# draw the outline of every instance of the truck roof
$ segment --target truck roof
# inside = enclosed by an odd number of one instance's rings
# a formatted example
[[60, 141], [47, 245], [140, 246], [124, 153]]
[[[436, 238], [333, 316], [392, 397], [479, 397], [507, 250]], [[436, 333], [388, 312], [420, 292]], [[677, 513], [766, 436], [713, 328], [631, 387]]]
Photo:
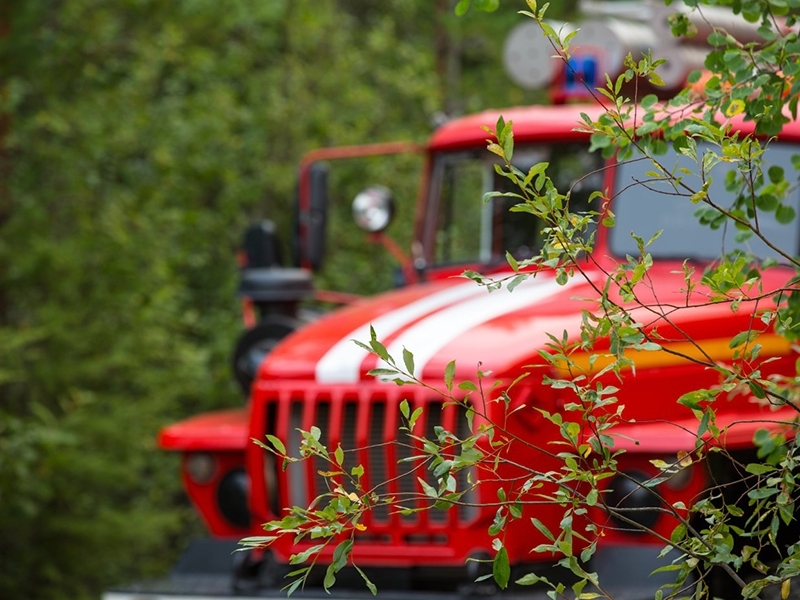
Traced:
[[[435, 131], [430, 140], [429, 149], [433, 151], [458, 150], [483, 145], [490, 136], [484, 127], [494, 129], [500, 116], [513, 123], [514, 138], [518, 141], [556, 141], [565, 142], [585, 139], [586, 133], [574, 130], [581, 122], [581, 112], [596, 120], [605, 110], [597, 104], [563, 104], [561, 105], [540, 105], [487, 110], [467, 116], [451, 120]], [[793, 120], [785, 125], [780, 137], [796, 141], [800, 139], [800, 122]], [[752, 134], [754, 130], [754, 123], [739, 116], [732, 119], [735, 128], [745, 134]]]
[[584, 112], [593, 118], [598, 117], [603, 110], [596, 105], [541, 105], [487, 110], [449, 121], [434, 132], [430, 142], [431, 151], [473, 148], [477, 145], [483, 145], [489, 136], [484, 127], [495, 128], [498, 120], [501, 116], [508, 122], [513, 121], [515, 138], [530, 140], [553, 140], [566, 141], [584, 138], [586, 134], [573, 131], [579, 123], [580, 113]]

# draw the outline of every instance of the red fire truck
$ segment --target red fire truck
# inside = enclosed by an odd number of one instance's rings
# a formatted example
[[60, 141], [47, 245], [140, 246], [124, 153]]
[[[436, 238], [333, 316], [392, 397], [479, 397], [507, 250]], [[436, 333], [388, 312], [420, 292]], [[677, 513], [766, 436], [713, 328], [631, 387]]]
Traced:
[[[199, 415], [164, 428], [158, 441], [163, 449], [183, 454], [181, 476], [187, 493], [216, 542], [204, 542], [190, 550], [171, 585], [107, 593], [107, 599], [166, 597], [171, 593], [215, 597], [224, 593], [204, 578], [192, 589], [179, 574], [211, 573], [223, 563], [227, 585], [255, 596], [279, 597], [290, 558], [313, 544], [284, 536], [258, 554], [230, 554], [239, 539], [264, 533], [261, 524], [281, 518], [290, 506], [305, 506], [328, 490], [320, 462], [309, 460], [284, 467], [252, 439], [280, 438], [290, 454], [300, 446], [302, 429], [320, 428], [322, 444], [347, 450], [346, 468], [362, 464], [366, 488], [388, 482], [386, 492], [415, 498], [420, 508], [428, 505], [418, 477], [432, 477], [412, 470], [407, 459], [420, 452], [401, 429], [400, 403], [424, 409], [417, 432], [431, 437], [440, 425], [460, 436], [468, 435], [464, 411], [423, 386], [398, 386], [367, 374], [382, 362], [354, 341], [369, 342], [371, 329], [393, 357], [408, 349], [414, 354], [414, 376], [440, 389], [446, 366], [455, 359], [455, 380], [476, 382], [478, 366], [500, 384], [492, 393], [499, 394], [528, 370], [534, 373], [514, 387], [509, 432], [528, 443], [510, 446], [502, 480], [489, 478], [472, 488], [461, 506], [402, 514], [383, 508], [366, 513], [352, 555], [387, 597], [453, 597], [480, 592], [473, 561], [494, 556], [489, 528], [495, 515], [499, 488], [516, 486], [514, 463], [542, 471], [560, 467], [547, 448], [559, 433], [535, 408], [557, 413], [571, 399], [568, 391], [543, 385], [542, 375], [559, 376], [540, 357], [550, 335], [577, 337], [582, 315], [611, 267], [639, 251], [631, 231], [645, 239], [664, 230], [649, 249], [654, 261], [645, 301], [694, 308], [676, 311], [669, 323], [654, 316], [645, 327], [658, 330], [663, 351], [635, 353], [635, 370], [627, 370], [617, 392], [628, 423], [617, 428], [616, 448], [624, 449], [618, 469], [627, 475], [607, 481], [620, 506], [646, 509], [656, 501], [647, 488], [628, 485], [659, 473], [652, 463], [694, 449], [697, 421], [689, 409], [675, 402], [682, 394], [718, 383], [718, 374], [692, 360], [701, 351], [713, 361], [732, 362], [731, 337], [754, 326], [750, 307], [745, 303], [736, 313], [725, 303], [707, 303], [702, 285], [687, 294], [681, 273], [687, 259], [699, 272], [724, 251], [737, 247], [733, 232], [699, 225], [692, 203], [671, 201], [652, 186], [631, 185], [647, 179], [648, 161], [609, 162], [589, 150], [589, 136], [575, 129], [581, 114], [600, 115], [596, 105], [565, 104], [493, 110], [452, 120], [438, 128], [424, 146], [390, 144], [320, 150], [310, 154], [301, 164], [298, 200], [297, 266], [279, 264], [275, 228], [266, 222], [250, 229], [245, 238], [240, 290], [248, 329], [234, 353], [237, 377], [250, 394], [245, 407]], [[417, 202], [414, 241], [406, 254], [385, 233], [393, 214], [391, 193], [379, 185], [365, 189], [354, 199], [354, 222], [400, 259], [402, 286], [373, 298], [338, 298], [348, 303], [309, 322], [299, 307], [316, 295], [311, 276], [325, 254], [326, 165], [339, 159], [404, 151], [420, 152], [426, 157]], [[597, 221], [594, 255], [582, 265], [586, 275], [562, 284], [545, 268], [510, 292], [492, 292], [459, 275], [468, 269], [498, 279], [510, 273], [506, 251], [519, 260], [533, 256], [541, 246], [540, 226], [530, 214], [509, 211], [512, 201], [501, 196], [483, 203], [483, 195], [506, 185], [494, 170], [499, 160], [486, 149], [487, 132], [501, 117], [514, 123], [514, 164], [525, 173], [534, 164], [549, 162], [548, 174], [560, 189], [571, 189], [572, 210], [588, 207], [593, 192], [607, 189], [617, 226], [607, 229]], [[610, 527], [600, 543], [592, 565], [609, 588], [628, 598], [653, 590], [669, 578], [649, 575], [658, 565], [663, 542], [626, 527]], [[551, 504], [532, 505], [506, 532], [503, 542], [514, 568], [544, 572], [552, 566], [553, 555], [529, 552], [545, 539], [530, 517], [558, 532], [563, 509]], [[755, 429], [791, 416], [756, 403], [748, 394], [737, 394], [717, 405], [717, 421], [730, 451], [752, 452]], [[726, 473], [700, 466], [659, 484], [656, 492], [666, 502], [692, 504], [713, 481], [725, 481]], [[786, 340], [766, 327], [760, 336], [762, 372], [794, 375], [796, 355]], [[789, 123], [767, 149], [765, 163], [793, 171], [791, 156], [800, 152], [800, 123]], [[769, 222], [767, 214], [760, 224], [776, 245], [796, 255], [800, 247], [799, 227]], [[676, 521], [645, 509], [630, 514], [667, 539]], [[790, 278], [789, 267], [778, 266], [764, 272], [763, 289], [778, 289]], [[340, 578], [338, 593], [355, 598], [364, 590], [360, 579], [354, 592]], [[751, 241], [746, 249], [762, 257], [775, 255], [767, 246]], [[724, 196], [724, 174], [717, 174], [709, 194]], [[800, 213], [800, 190], [786, 200]], [[503, 418], [494, 405], [487, 405], [488, 417]], [[736, 126], [744, 134], [752, 133], [751, 123]], [[332, 549], [321, 554], [320, 562], [330, 561]]]

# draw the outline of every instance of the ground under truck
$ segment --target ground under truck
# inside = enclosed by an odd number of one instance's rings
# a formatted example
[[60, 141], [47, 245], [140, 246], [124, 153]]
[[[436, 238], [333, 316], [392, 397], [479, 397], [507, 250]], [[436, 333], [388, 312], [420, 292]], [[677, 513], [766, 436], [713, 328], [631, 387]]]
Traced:
[[[548, 333], [578, 336], [582, 309], [606, 270], [639, 251], [631, 231], [646, 239], [664, 230], [649, 249], [655, 263], [649, 273], [652, 295], [664, 303], [684, 303], [682, 271], [687, 260], [701, 268], [735, 245], [733, 232], [699, 225], [692, 204], [666, 201], [656, 190], [630, 184], [647, 180], [648, 161], [613, 162], [589, 151], [588, 135], [575, 129], [581, 114], [600, 115], [597, 105], [568, 103], [487, 111], [446, 122], [422, 147], [388, 144], [314, 151], [301, 164], [298, 200], [298, 266], [278, 264], [274, 226], [262, 223], [247, 232], [240, 290], [249, 329], [236, 351], [237, 376], [250, 391], [247, 406], [199, 415], [166, 427], [158, 438], [162, 449], [182, 453], [181, 475], [187, 493], [214, 539], [189, 550], [171, 582], [107, 592], [107, 600], [218, 597], [229, 595], [281, 597], [290, 558], [312, 543], [282, 537], [256, 556], [232, 552], [240, 538], [263, 534], [262, 523], [280, 519], [288, 507], [305, 505], [328, 490], [318, 462], [310, 460], [284, 467], [252, 439], [280, 438], [289, 452], [300, 445], [300, 431], [318, 427], [327, 446], [340, 446], [364, 469], [368, 487], [392, 480], [392, 492], [427, 501], [404, 459], [418, 452], [400, 430], [400, 404], [423, 409], [419, 431], [432, 433], [439, 426], [464, 434], [464, 412], [423, 387], [398, 386], [367, 374], [381, 361], [352, 340], [368, 342], [372, 329], [393, 356], [412, 350], [415, 376], [439, 388], [447, 365], [456, 360], [455, 379], [476, 381], [477, 365], [501, 383], [497, 394], [533, 365], [540, 365]], [[416, 213], [414, 242], [406, 255], [394, 246], [384, 230], [391, 220], [390, 193], [378, 185], [366, 189], [355, 199], [354, 214], [359, 226], [401, 258], [402, 286], [378, 296], [358, 299], [306, 323], [298, 308], [315, 294], [310, 275], [323, 256], [327, 185], [324, 165], [343, 157], [408, 151], [421, 152], [425, 158]], [[460, 598], [497, 592], [493, 588], [472, 583], [476, 574], [472, 559], [494, 555], [489, 527], [495, 515], [499, 482], [485, 481], [471, 489], [468, 503], [448, 510], [433, 509], [405, 515], [385, 509], [367, 513], [352, 556], [379, 586], [379, 597]], [[584, 265], [585, 274], [562, 286], [546, 268], [511, 292], [490, 292], [459, 275], [466, 270], [501, 278], [510, 272], [506, 251], [520, 260], [535, 254], [541, 246], [540, 228], [530, 214], [509, 211], [509, 198], [481, 199], [505, 184], [495, 171], [497, 157], [487, 151], [487, 128], [494, 128], [500, 116], [513, 123], [515, 164], [522, 172], [543, 161], [557, 187], [571, 190], [572, 206], [588, 206], [593, 191], [606, 190], [617, 226], [607, 229], [598, 220], [593, 258]], [[637, 355], [637, 368], [617, 385], [629, 424], [619, 431], [620, 470], [640, 480], [657, 474], [653, 460], [667, 460], [693, 448], [696, 418], [675, 400], [686, 392], [718, 383], [717, 373], [668, 351]], [[665, 580], [653, 575], [663, 543], [626, 528], [610, 528], [598, 547], [593, 566], [618, 597], [644, 597]], [[694, 339], [714, 361], [732, 361], [729, 339], [752, 326], [750, 310], [732, 312], [724, 302], [678, 312], [673, 322], [658, 329], [667, 346], [684, 351]], [[534, 407], [556, 413], [569, 400], [568, 392], [543, 385], [541, 370], [515, 387], [511, 402], [520, 409], [508, 428], [531, 445], [512, 450], [514, 462], [547, 469], [548, 455], [538, 452], [555, 434]], [[717, 426], [727, 429], [728, 450], [750, 452], [757, 421], [792, 420], [789, 412], [775, 412], [740, 393], [718, 405]], [[515, 569], [547, 570], [554, 557], [528, 552], [544, 538], [527, 518], [510, 527], [503, 540]], [[719, 474], [700, 465], [658, 485], [658, 493], [666, 502], [692, 504]], [[797, 356], [788, 342], [768, 328], [760, 334], [764, 373], [793, 375]], [[769, 146], [765, 163], [792, 171], [792, 155], [800, 153], [800, 124], [791, 122]], [[761, 221], [778, 247], [800, 255], [800, 228]], [[562, 511], [556, 506], [539, 505], [525, 513], [557, 531]], [[764, 272], [764, 289], [778, 288], [790, 278], [789, 267], [778, 265]], [[668, 538], [675, 522], [668, 517], [643, 512], [648, 527]], [[352, 586], [340, 579], [333, 597], [367, 597], [359, 577]], [[646, 489], [628, 490], [620, 502], [644, 508], [651, 502]], [[769, 257], [771, 249], [752, 241], [747, 250]], [[800, 189], [785, 200], [800, 214]], [[299, 596], [324, 595], [312, 582]], [[721, 175], [708, 193], [725, 195]], [[537, 598], [537, 592], [514, 590], [506, 594]], [[611, 478], [608, 489], [625, 486], [622, 479]], [[752, 124], [737, 124], [742, 134], [752, 133]], [[323, 551], [321, 563], [333, 558]]]

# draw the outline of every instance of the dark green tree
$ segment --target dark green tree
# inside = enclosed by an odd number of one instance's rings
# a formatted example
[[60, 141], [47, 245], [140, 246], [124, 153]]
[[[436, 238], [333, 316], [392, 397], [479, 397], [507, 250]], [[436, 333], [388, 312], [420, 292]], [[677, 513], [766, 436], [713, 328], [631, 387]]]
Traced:
[[[271, 217], [290, 235], [297, 160], [305, 151], [320, 146], [404, 139], [424, 140], [434, 113], [445, 108], [445, 90], [459, 111], [525, 100], [509, 86], [471, 85], [501, 78], [494, 41], [505, 20], [488, 32], [477, 18], [455, 24], [451, 3], [433, 19], [426, 0], [272, 0], [265, 2], [190, 0], [28, 0], [1, 4], [7, 34], [0, 37], [0, 114], [3, 122], [0, 215], [0, 540], [0, 598], [89, 598], [109, 584], [164, 571], [189, 534], [201, 532], [179, 489], [176, 460], [156, 451], [158, 427], [194, 412], [242, 402], [229, 373], [229, 353], [239, 328], [235, 297], [237, 244], [245, 223]], [[333, 262], [324, 282], [372, 291], [376, 272], [386, 271], [391, 261], [372, 263], [370, 250], [347, 247], [349, 271], [342, 273]], [[394, 186], [408, 212], [415, 188], [413, 161], [398, 167], [371, 165], [370, 177]], [[335, 210], [345, 213], [350, 193], [371, 182], [356, 168], [339, 176]], [[464, 64], [457, 87], [440, 80], [442, 53], [456, 47], [455, 58]]]

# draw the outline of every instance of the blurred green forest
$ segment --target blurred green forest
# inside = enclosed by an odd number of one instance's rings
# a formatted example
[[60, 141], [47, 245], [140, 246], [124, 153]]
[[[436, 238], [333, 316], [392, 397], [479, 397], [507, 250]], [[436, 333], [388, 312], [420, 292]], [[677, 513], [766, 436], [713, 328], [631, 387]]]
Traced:
[[[164, 573], [190, 537], [203, 533], [180, 489], [177, 457], [158, 452], [155, 441], [160, 426], [193, 413], [243, 403], [229, 370], [230, 352], [240, 329], [235, 255], [245, 224], [263, 218], [275, 219], [289, 242], [297, 162], [304, 152], [317, 147], [403, 139], [425, 141], [436, 113], [456, 114], [496, 106], [537, 101], [536, 94], [513, 87], [503, 74], [500, 57], [504, 35], [519, 20], [524, 1], [507, 1], [491, 16], [473, 11], [458, 19], [449, 0], [5, 0], [0, 3], [0, 121], [6, 130], [0, 153], [0, 564], [0, 597], [19, 599], [94, 599], [109, 585]], [[378, 181], [394, 188], [402, 209], [396, 237], [407, 242], [420, 161], [401, 159], [359, 163], [336, 170], [336, 214], [345, 215], [356, 189]], [[328, 240], [333, 259], [323, 275], [323, 285], [367, 293], [391, 280], [392, 260], [334, 227]], [[557, 3], [564, 14], [574, 3]]]

